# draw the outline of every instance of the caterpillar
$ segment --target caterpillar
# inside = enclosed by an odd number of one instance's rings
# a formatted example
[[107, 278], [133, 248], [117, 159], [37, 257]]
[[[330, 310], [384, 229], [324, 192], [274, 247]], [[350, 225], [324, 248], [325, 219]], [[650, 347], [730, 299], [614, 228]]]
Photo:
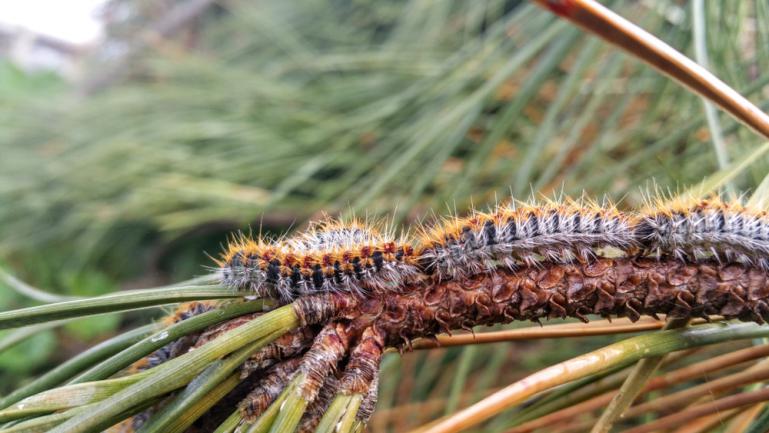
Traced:
[[726, 261], [734, 261], [769, 269], [769, 216], [766, 211], [747, 208], [738, 202], [725, 202], [718, 197], [704, 200], [678, 199], [664, 206], [651, 206], [649, 210], [643, 213], [635, 228], [635, 237], [647, 252], [658, 256], [669, 255], [680, 259], [693, 261], [711, 257]]
[[419, 273], [413, 248], [404, 238], [397, 238], [391, 230], [379, 231], [376, 226], [364, 224], [358, 221], [344, 222], [327, 219], [313, 224], [307, 232], [285, 240], [252, 239], [240, 236], [231, 243], [219, 262], [223, 285], [237, 287], [250, 287], [257, 295], [278, 298], [286, 301], [303, 294], [338, 291], [364, 293], [369, 290], [396, 289]]
[[[637, 211], [621, 211], [614, 205], [586, 200], [545, 201], [538, 203], [513, 202], [485, 212], [474, 211], [467, 217], [446, 218], [432, 227], [417, 227], [415, 236], [398, 235], [380, 225], [327, 219], [311, 225], [306, 232], [279, 240], [235, 238], [219, 261], [222, 283], [241, 288], [251, 287], [258, 295], [290, 301], [301, 326], [262, 348], [245, 362], [238, 375], [249, 384], [238, 397], [240, 414], [248, 421], [260, 417], [295, 374], [305, 377], [298, 391], [308, 403], [307, 413], [300, 422], [302, 430], [312, 431], [324, 414], [331, 396], [348, 393], [366, 396], [355, 418], [364, 421], [370, 416], [376, 397], [377, 372], [384, 347], [408, 348], [414, 339], [449, 331], [520, 320], [572, 317], [587, 321], [589, 315], [624, 316], [636, 321], [643, 315], [667, 314], [671, 317], [720, 316], [760, 322], [769, 321], [769, 213], [717, 198], [656, 201]], [[252, 322], [260, 313], [252, 313], [211, 326], [204, 332], [169, 344], [136, 363], [136, 370], [155, 366], [191, 348], [198, 348], [233, 328]], [[163, 321], [167, 326], [212, 308], [208, 303], [185, 303]], [[149, 409], [122, 426], [139, 428], [153, 410]]]
[[[136, 372], [149, 369], [161, 364], [187, 351], [191, 346], [193, 342], [191, 338], [183, 338], [172, 342], [156, 350], [152, 353], [136, 362], [129, 367], [129, 372]], [[215, 309], [217, 306], [214, 301], [193, 301], [184, 303], [178, 305], [176, 309], [166, 316], [161, 319], [160, 323], [164, 328], [192, 317]]]
[[395, 236], [391, 230], [381, 232], [374, 226], [355, 221], [348, 223], [328, 219], [312, 225], [308, 231], [291, 238], [270, 241], [240, 237], [230, 244], [219, 262], [222, 283], [228, 286], [253, 289], [257, 295], [289, 301], [305, 294], [331, 292], [347, 292], [362, 296], [383, 290], [397, 292], [415, 281], [423, 279], [448, 280], [462, 278], [502, 268], [512, 270], [549, 263], [587, 262], [603, 256], [605, 249], [612, 248], [625, 257], [672, 257], [685, 262], [709, 259], [747, 264], [769, 269], [769, 216], [766, 212], [716, 198], [707, 199], [681, 198], [668, 201], [657, 199], [640, 211], [622, 211], [612, 204], [583, 199], [547, 200], [538, 203], [513, 201], [487, 212], [474, 212], [463, 218], [447, 218], [430, 228], [418, 227], [416, 237]]
[[514, 202], [488, 213], [477, 213], [467, 218], [452, 219], [423, 233], [417, 255], [428, 270], [433, 270], [443, 277], [455, 278], [495, 268], [500, 262], [512, 269], [519, 264], [529, 266], [541, 261], [570, 261], [576, 258], [584, 260], [594, 256], [597, 249], [607, 246], [627, 250], [636, 245], [632, 229], [632, 219], [627, 215], [619, 212], [613, 205], [601, 206], [594, 202], [580, 203], [573, 200], [567, 200], [562, 203], [548, 201], [540, 205]]
[[[158, 349], [133, 363], [127, 368], [127, 372], [131, 374], [148, 370], [184, 353], [192, 347], [198, 335], [190, 335], [176, 340]], [[217, 303], [213, 301], [192, 301], [179, 304], [172, 312], [160, 319], [159, 324], [166, 327], [217, 308]], [[147, 422], [159, 406], [153, 406], [105, 430], [108, 433], [133, 433], [137, 431]]]
[[161, 319], [161, 324], [165, 326], [169, 326], [180, 322], [187, 319], [212, 310], [216, 307], [216, 301], [192, 301], [179, 304], [177, 307], [172, 313], [166, 316]]

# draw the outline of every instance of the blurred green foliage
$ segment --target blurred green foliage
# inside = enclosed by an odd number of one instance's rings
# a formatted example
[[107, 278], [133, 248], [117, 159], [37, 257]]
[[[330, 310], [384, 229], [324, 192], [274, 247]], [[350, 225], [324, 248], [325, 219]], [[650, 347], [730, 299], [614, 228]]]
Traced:
[[36, 72], [32, 73], [26, 72], [5, 59], [0, 59], [0, 102], [5, 110], [9, 110], [15, 106], [11, 104], [16, 104], [25, 102], [34, 97], [49, 97], [66, 91], [68, 87], [64, 80], [57, 74], [53, 72]]
[[[45, 275], [31, 264], [42, 258], [56, 269], [99, 269], [118, 280], [148, 272], [171, 273], [176, 277], [200, 271], [204, 250], [216, 254], [223, 232], [252, 225], [257, 230], [284, 232], [322, 211], [385, 215], [399, 222], [418, 220], [449, 208], [462, 212], [473, 203], [481, 208], [513, 194], [525, 197], [531, 192], [607, 195], [634, 206], [648, 181], [672, 189], [701, 180], [717, 167], [698, 98], [648, 68], [526, 2], [489, 0], [480, 2], [333, 2], [225, 2], [198, 18], [191, 44], [188, 37], [153, 43], [125, 64], [128, 77], [93, 96], [48, 91], [6, 108], [0, 128], [4, 148], [0, 176], [0, 249], [27, 276]], [[754, 19], [766, 19], [766, 10], [747, 7], [743, 2], [718, 2], [708, 9], [710, 57], [717, 73], [756, 99], [767, 80], [768, 45], [756, 43], [746, 51], [746, 38], [765, 39], [768, 26], [750, 26]], [[615, 4], [623, 15], [640, 17], [642, 25], [686, 52], [692, 51], [688, 10], [673, 2]], [[759, 141], [723, 118], [732, 158], [755, 147]], [[738, 184], [749, 189], [761, 178], [766, 165], [758, 164]], [[184, 259], [172, 260], [179, 250]]]

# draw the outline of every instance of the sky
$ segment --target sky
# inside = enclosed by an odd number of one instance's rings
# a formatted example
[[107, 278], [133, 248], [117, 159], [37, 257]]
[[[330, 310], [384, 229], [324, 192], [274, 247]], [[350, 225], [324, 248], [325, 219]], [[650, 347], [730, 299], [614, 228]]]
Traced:
[[97, 40], [101, 32], [101, 27], [97, 14], [99, 7], [107, 0], [0, 0], [0, 23], [22, 27], [75, 44], [84, 44]]

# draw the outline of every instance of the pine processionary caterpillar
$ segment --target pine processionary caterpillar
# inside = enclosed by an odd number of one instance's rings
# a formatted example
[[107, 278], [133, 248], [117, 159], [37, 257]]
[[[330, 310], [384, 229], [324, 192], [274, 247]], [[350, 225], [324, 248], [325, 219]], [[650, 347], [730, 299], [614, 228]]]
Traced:
[[216, 307], [216, 303], [212, 301], [193, 301], [180, 304], [170, 315], [164, 317], [161, 322], [163, 325], [168, 326], [209, 311], [210, 311]]
[[769, 269], [769, 216], [766, 212], [746, 208], [738, 202], [725, 202], [717, 198], [692, 202], [683, 200], [678, 200], [664, 207], [656, 206], [644, 214], [636, 225], [636, 238], [647, 252], [657, 255], [669, 255], [681, 259], [696, 260], [711, 257], [726, 261], [734, 261]]
[[[298, 391], [309, 404], [298, 431], [313, 431], [334, 395], [347, 394], [364, 396], [355, 418], [365, 423], [374, 408], [381, 355], [386, 347], [410, 347], [411, 340], [453, 330], [524, 320], [572, 317], [587, 321], [589, 315], [624, 316], [636, 321], [640, 316], [661, 314], [683, 318], [715, 315], [759, 322], [769, 321], [769, 217], [767, 213], [717, 199], [658, 202], [644, 210], [627, 212], [588, 201], [516, 203], [461, 218], [449, 218], [411, 238], [358, 222], [325, 221], [314, 225], [304, 234], [277, 240], [237, 238], [220, 260], [222, 283], [239, 288], [252, 288], [257, 296], [278, 298], [291, 303], [300, 326], [253, 354], [240, 370], [240, 378], [254, 386], [238, 407], [245, 420], [253, 420], [268, 408], [293, 376], [302, 376]], [[261, 313], [250, 313], [212, 326], [189, 341], [178, 339], [135, 364], [139, 369], [152, 367], [191, 347], [199, 347], [252, 320]], [[212, 308], [208, 303], [183, 304], [163, 322], [170, 325]], [[136, 429], [152, 413], [150, 409], [123, 425]], [[616, 250], [610, 255], [604, 254], [607, 247]]]
[[585, 200], [546, 201], [539, 203], [514, 202], [487, 212], [476, 212], [465, 218], [448, 218], [431, 228], [420, 228], [416, 239], [395, 236], [391, 230], [383, 232], [357, 221], [349, 223], [327, 220], [313, 225], [307, 232], [292, 238], [274, 241], [239, 238], [229, 246], [219, 263], [223, 284], [240, 288], [250, 287], [259, 296], [277, 298], [288, 301], [305, 294], [332, 292], [347, 292], [364, 296], [370, 292], [388, 291], [397, 292], [419, 279], [445, 280], [466, 277], [503, 268], [512, 270], [547, 263], [585, 262], [601, 256], [604, 248], [613, 248], [626, 257], [673, 257], [687, 262], [712, 258], [720, 261], [741, 263], [769, 269], [769, 215], [765, 212], [748, 208], [737, 202], [726, 202], [716, 198], [707, 200], [679, 199], [668, 202], [658, 200], [644, 211], [619, 211], [614, 205]]
[[547, 202], [541, 205], [521, 203], [500, 207], [489, 213], [477, 213], [467, 218], [453, 219], [426, 232], [422, 237], [418, 251], [421, 263], [427, 263], [427, 269], [433, 268], [440, 276], [456, 278], [461, 275], [472, 275], [495, 268], [500, 262], [510, 268], [515, 268], [518, 264], [531, 265], [541, 261], [567, 262], [577, 258], [584, 260], [594, 256], [597, 249], [607, 246], [625, 250], [635, 246], [631, 228], [633, 223], [628, 216], [619, 212], [614, 206], [602, 207], [594, 203], [583, 204], [570, 200], [563, 203]]
[[[136, 372], [149, 369], [161, 364], [181, 354], [185, 351], [192, 345], [192, 340], [183, 338], [182, 339], [174, 341], [164, 346], [136, 362], [129, 367], [129, 371]], [[216, 308], [216, 303], [212, 301], [193, 301], [180, 304], [172, 313], [162, 318], [160, 322], [164, 327], [172, 325], [197, 315], [207, 312]]]
[[257, 295], [289, 300], [299, 295], [320, 292], [342, 291], [360, 293], [398, 287], [420, 273], [416, 263], [413, 248], [410, 244], [396, 238], [390, 230], [380, 232], [377, 228], [357, 222], [345, 223], [338, 221], [327, 220], [314, 224], [306, 233], [280, 241], [254, 240], [243, 237], [236, 239], [228, 248], [220, 262], [222, 281], [227, 286], [252, 288]]

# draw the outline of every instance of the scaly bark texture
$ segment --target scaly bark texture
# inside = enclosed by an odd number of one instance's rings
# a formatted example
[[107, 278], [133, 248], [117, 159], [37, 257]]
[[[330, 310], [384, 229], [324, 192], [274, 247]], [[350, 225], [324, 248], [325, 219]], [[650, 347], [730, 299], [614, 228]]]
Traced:
[[766, 271], [739, 264], [723, 264], [713, 261], [687, 263], [677, 260], [660, 260], [644, 258], [600, 258], [586, 263], [546, 264], [511, 271], [501, 269], [465, 278], [443, 281], [426, 281], [407, 287], [402, 293], [376, 297], [358, 298], [345, 294], [322, 294], [298, 299], [294, 305], [305, 320], [312, 320], [322, 316], [350, 319], [359, 330], [372, 326], [383, 334], [386, 346], [402, 346], [415, 338], [432, 336], [438, 333], [521, 320], [573, 317], [586, 321], [589, 314], [604, 316], [624, 316], [636, 321], [642, 315], [664, 314], [680, 318], [714, 315], [761, 323], [769, 318], [769, 276]]
[[[511, 270], [502, 267], [483, 273], [443, 280], [437, 275], [428, 275], [403, 287], [401, 291], [372, 293], [328, 292], [301, 296], [292, 304], [300, 320], [301, 327], [284, 335], [252, 356], [241, 370], [244, 378], [252, 383], [251, 393], [238, 404], [246, 421], [254, 421], [264, 412], [293, 377], [302, 375], [299, 392], [309, 404], [299, 431], [310, 431], [315, 427], [335, 395], [361, 394], [366, 396], [356, 417], [365, 424], [375, 407], [379, 364], [385, 347], [408, 348], [412, 340], [454, 330], [525, 320], [572, 317], [587, 321], [588, 315], [623, 316], [636, 320], [645, 315], [684, 318], [713, 315], [759, 322], [769, 320], [769, 272], [759, 267], [714, 261], [687, 262], [671, 258], [596, 258], [585, 262], [563, 263], [543, 263]], [[258, 315], [250, 314], [212, 327], [199, 337], [196, 347], [227, 331], [255, 319]], [[232, 408], [224, 407], [224, 413], [229, 414]]]

